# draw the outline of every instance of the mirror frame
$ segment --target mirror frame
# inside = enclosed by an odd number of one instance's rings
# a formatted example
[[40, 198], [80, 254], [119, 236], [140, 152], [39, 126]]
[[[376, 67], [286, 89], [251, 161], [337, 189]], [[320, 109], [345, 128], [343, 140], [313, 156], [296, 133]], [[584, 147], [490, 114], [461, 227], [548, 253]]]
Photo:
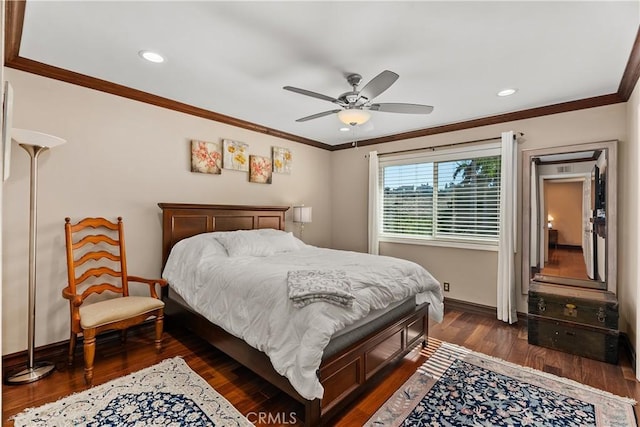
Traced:
[[522, 213], [522, 257], [521, 261], [522, 271], [522, 294], [528, 294], [529, 284], [533, 281], [531, 277], [530, 252], [531, 208], [530, 204], [531, 192], [531, 164], [532, 158], [547, 155], [597, 150], [607, 150], [606, 210], [606, 262], [605, 266], [606, 274], [605, 283], [609, 292], [617, 293], [617, 177], [618, 173], [617, 152], [617, 140], [606, 141], [527, 150], [522, 150], [522, 197], [521, 201]]

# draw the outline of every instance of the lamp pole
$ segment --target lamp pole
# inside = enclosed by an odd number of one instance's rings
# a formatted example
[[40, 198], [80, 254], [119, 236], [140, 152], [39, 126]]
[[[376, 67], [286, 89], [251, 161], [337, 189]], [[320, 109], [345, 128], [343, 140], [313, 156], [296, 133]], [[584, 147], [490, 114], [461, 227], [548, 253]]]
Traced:
[[13, 128], [11, 137], [30, 155], [30, 208], [29, 237], [28, 310], [28, 358], [26, 368], [6, 377], [6, 383], [10, 385], [24, 384], [36, 381], [49, 374], [54, 370], [55, 365], [49, 362], [35, 362], [34, 358], [35, 342], [36, 298], [36, 267], [37, 233], [37, 207], [38, 159], [41, 154], [50, 148], [65, 143], [64, 139], [34, 131]]
[[28, 296], [29, 300], [28, 335], [28, 360], [26, 368], [12, 375], [7, 378], [7, 383], [12, 384], [22, 384], [35, 381], [47, 375], [52, 372], [55, 366], [49, 362], [42, 362], [36, 363], [34, 359], [35, 339], [36, 293], [36, 271], [37, 225], [37, 179], [38, 159], [39, 155], [48, 149], [48, 147], [24, 144], [18, 144], [29, 153], [31, 159], [30, 174], [30, 217], [29, 240], [29, 283]]

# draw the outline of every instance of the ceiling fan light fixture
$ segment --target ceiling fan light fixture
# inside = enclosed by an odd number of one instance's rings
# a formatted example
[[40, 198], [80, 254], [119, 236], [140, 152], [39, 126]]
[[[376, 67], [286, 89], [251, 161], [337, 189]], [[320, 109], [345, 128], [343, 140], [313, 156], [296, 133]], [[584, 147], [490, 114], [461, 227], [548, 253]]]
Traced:
[[346, 109], [341, 111], [337, 114], [340, 121], [345, 124], [352, 126], [361, 125], [365, 123], [370, 119], [371, 115], [368, 111], [354, 108]]

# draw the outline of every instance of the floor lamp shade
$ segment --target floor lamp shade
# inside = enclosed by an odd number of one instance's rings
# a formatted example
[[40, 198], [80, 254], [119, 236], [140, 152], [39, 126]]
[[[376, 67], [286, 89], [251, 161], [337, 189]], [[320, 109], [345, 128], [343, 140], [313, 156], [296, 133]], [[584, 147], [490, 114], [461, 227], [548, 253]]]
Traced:
[[29, 305], [28, 312], [28, 359], [26, 368], [7, 377], [5, 381], [9, 384], [21, 384], [33, 382], [47, 375], [53, 371], [54, 365], [48, 362], [35, 363], [34, 358], [35, 335], [36, 291], [36, 258], [37, 236], [37, 181], [38, 159], [41, 153], [49, 149], [65, 143], [65, 139], [35, 131], [13, 128], [11, 135], [12, 139], [29, 154], [31, 160], [30, 171], [30, 214], [29, 237], [29, 284], [28, 301]]

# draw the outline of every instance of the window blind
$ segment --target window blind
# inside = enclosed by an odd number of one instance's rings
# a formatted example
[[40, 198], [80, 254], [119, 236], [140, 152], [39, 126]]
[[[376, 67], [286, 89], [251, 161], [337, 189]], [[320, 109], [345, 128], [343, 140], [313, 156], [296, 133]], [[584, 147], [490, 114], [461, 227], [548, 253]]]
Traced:
[[496, 245], [499, 233], [500, 168], [499, 149], [494, 144], [483, 149], [446, 150], [442, 152], [409, 156], [403, 155], [380, 159], [380, 236], [471, 241]]
[[432, 235], [433, 227], [433, 163], [428, 163], [411, 164], [383, 167], [383, 173], [380, 174], [383, 180], [382, 215], [382, 233], [418, 235]]

